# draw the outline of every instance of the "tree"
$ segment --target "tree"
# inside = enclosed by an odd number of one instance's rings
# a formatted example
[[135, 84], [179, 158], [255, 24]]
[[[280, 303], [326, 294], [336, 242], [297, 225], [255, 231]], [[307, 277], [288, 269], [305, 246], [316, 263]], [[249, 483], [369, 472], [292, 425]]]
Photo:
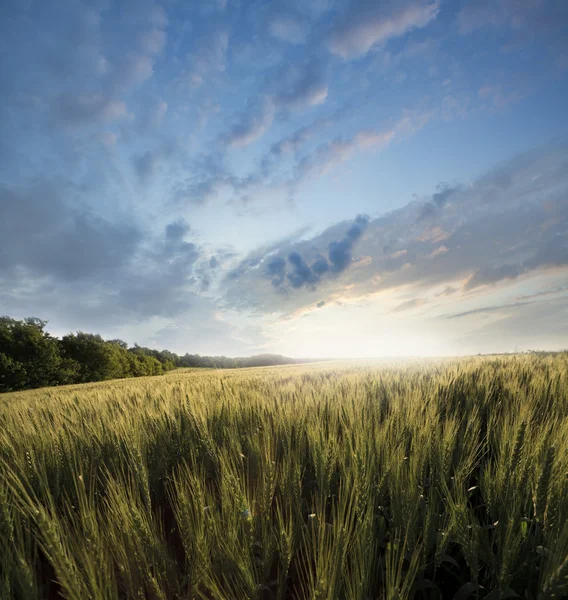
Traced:
[[46, 322], [32, 317], [20, 321], [7, 317], [0, 317], [0, 354], [3, 356], [0, 363], [0, 379], [2, 387], [0, 391], [48, 386], [58, 383], [58, 375], [61, 359], [57, 340], [49, 335], [45, 330]]
[[69, 334], [63, 337], [60, 343], [65, 357], [73, 360], [80, 364], [79, 380], [83, 382], [94, 381], [101, 381], [125, 376], [125, 365], [120, 356], [120, 347], [116, 344], [105, 342], [100, 335], [79, 332], [75, 334]]

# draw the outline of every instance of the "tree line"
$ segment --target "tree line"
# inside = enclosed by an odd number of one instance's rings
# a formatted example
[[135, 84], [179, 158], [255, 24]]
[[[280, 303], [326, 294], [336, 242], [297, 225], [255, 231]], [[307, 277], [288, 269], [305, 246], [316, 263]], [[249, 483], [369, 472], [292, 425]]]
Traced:
[[34, 317], [18, 320], [5, 316], [0, 318], [0, 392], [5, 392], [42, 387], [162, 374], [177, 367], [232, 368], [275, 365], [305, 362], [271, 354], [240, 358], [233, 358], [221, 356], [211, 357], [187, 353], [181, 356], [167, 350], [157, 350], [136, 345], [129, 347], [127, 343], [119, 339], [105, 340], [98, 334], [80, 332], [67, 334], [60, 339], [49, 334], [45, 328], [47, 322]]

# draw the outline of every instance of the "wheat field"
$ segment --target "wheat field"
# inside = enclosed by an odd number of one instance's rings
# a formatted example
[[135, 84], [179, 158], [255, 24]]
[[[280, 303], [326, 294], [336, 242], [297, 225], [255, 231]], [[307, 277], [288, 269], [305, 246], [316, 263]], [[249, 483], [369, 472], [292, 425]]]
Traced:
[[0, 395], [0, 598], [30, 600], [49, 598], [86, 599], [340, 599], [357, 600], [427, 598], [568, 598], [568, 354], [553, 354], [404, 362], [327, 364], [225, 371], [178, 370], [162, 376]]

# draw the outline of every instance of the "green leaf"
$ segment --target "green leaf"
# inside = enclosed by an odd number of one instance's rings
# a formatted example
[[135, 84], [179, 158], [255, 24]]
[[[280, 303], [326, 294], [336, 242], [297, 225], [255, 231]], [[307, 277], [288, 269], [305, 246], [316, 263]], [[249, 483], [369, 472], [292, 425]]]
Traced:
[[494, 590], [484, 597], [484, 600], [504, 600], [515, 597], [519, 597], [519, 594], [509, 588], [504, 589], [506, 590], [502, 590], [502, 591], [498, 589]]
[[453, 600], [465, 600], [473, 595], [473, 594], [481, 589], [480, 585], [474, 582], [468, 582], [461, 587], [456, 593], [453, 597]]
[[459, 565], [455, 559], [448, 555], [444, 553], [441, 557], [440, 562], [447, 562], [459, 569]]

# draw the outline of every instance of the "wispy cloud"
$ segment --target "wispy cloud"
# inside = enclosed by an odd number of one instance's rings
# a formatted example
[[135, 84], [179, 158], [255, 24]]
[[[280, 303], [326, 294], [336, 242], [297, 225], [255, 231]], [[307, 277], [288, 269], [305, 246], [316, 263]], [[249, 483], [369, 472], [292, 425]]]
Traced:
[[331, 33], [328, 44], [331, 52], [345, 59], [352, 59], [367, 53], [373, 46], [384, 43], [393, 38], [398, 37], [416, 28], [421, 28], [425, 26], [436, 17], [439, 7], [438, 1], [419, 1], [404, 3], [355, 2]]
[[500, 313], [523, 306], [535, 303], [533, 302], [515, 302], [513, 303], [509, 303], [484, 307], [461, 312], [448, 315], [445, 315], [445, 318], [450, 319], [463, 318], [474, 315], [490, 313]]

